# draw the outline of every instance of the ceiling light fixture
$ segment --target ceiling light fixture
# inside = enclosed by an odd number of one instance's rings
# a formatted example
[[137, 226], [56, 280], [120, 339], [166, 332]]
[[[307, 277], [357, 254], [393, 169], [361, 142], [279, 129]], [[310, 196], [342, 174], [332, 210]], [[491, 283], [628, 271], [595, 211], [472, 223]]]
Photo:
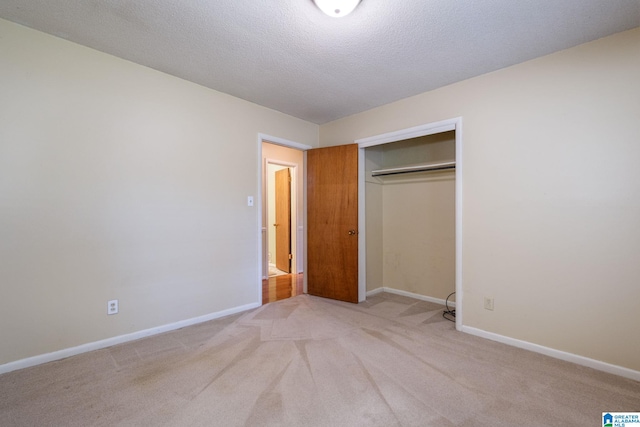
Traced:
[[326, 14], [332, 17], [343, 17], [347, 15], [353, 11], [357, 6], [360, 2], [360, 0], [313, 0], [316, 5], [320, 9]]

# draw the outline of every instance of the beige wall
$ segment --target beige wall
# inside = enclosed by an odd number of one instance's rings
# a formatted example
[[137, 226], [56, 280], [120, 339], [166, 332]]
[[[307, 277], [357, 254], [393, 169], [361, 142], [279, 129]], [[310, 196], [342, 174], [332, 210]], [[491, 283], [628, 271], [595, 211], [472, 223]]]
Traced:
[[407, 180], [406, 182], [396, 181], [383, 185], [383, 242], [384, 270], [383, 279], [385, 286], [425, 296], [444, 300], [451, 293], [455, 291], [455, 171], [432, 172], [422, 179]]
[[[463, 145], [463, 323], [468, 326], [640, 371], [640, 340], [635, 339], [640, 319], [638, 279], [640, 275], [640, 225], [640, 168], [637, 163], [640, 158], [640, 83], [640, 29], [635, 29], [397, 102], [320, 126], [321, 146], [351, 143], [356, 139], [456, 117], [462, 117]], [[484, 296], [495, 297], [495, 311], [483, 310]]]
[[[247, 195], [258, 196], [258, 132], [317, 147], [318, 126], [0, 19], [0, 282], [2, 293], [0, 300], [0, 364], [179, 321], [259, 302], [259, 208], [247, 206]], [[109, 299], [120, 299], [120, 314], [107, 317], [106, 306]]]

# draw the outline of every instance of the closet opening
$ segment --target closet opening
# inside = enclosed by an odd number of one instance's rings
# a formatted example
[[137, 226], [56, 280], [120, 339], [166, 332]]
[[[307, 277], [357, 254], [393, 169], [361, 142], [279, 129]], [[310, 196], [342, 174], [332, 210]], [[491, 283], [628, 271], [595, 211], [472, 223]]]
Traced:
[[364, 225], [364, 234], [360, 250], [360, 283], [366, 286], [365, 294], [370, 295], [383, 291], [411, 297], [444, 305], [448, 297], [448, 307], [456, 310], [456, 328], [461, 329], [461, 195], [461, 118], [356, 141], [360, 149], [359, 169], [360, 173], [359, 193], [360, 223]]

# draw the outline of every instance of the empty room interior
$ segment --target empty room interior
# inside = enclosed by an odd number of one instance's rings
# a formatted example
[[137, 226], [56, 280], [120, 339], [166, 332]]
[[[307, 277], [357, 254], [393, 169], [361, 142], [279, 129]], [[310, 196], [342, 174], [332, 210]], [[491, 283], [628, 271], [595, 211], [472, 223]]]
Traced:
[[265, 425], [370, 426], [598, 425], [605, 413], [637, 413], [640, 406], [640, 0], [488, 1], [344, 1], [298, 0], [251, 2], [197, 0], [179, 5], [169, 1], [2, 0], [0, 8], [0, 425]]

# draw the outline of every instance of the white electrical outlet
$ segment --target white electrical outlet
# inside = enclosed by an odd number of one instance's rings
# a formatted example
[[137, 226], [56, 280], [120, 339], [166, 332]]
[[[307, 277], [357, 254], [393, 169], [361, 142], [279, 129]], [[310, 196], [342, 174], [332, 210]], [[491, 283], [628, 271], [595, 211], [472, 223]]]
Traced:
[[107, 313], [108, 315], [112, 315], [117, 314], [119, 310], [118, 307], [118, 300], [116, 299], [117, 300], [112, 300], [108, 301], [108, 306]]
[[485, 297], [484, 300], [484, 308], [487, 310], [493, 311], [494, 309], [494, 300], [493, 298]]

